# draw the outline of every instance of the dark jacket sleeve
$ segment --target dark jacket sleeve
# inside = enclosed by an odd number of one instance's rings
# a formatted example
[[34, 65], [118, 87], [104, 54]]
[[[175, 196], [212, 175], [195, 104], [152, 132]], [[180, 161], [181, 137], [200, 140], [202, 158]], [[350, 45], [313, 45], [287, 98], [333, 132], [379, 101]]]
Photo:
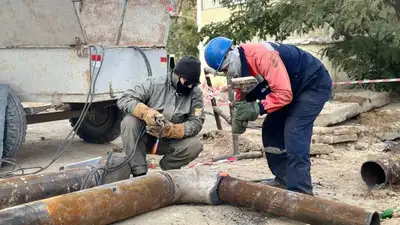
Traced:
[[195, 136], [201, 131], [205, 120], [204, 105], [204, 103], [201, 89], [197, 86], [193, 91], [191, 102], [191, 108], [190, 113], [188, 119], [184, 124], [185, 128], [184, 137], [188, 137]]
[[137, 104], [141, 102], [145, 104], [147, 104], [150, 99], [152, 91], [152, 83], [153, 83], [150, 79], [146, 79], [146, 81], [142, 83], [136, 84], [133, 88], [126, 91], [123, 94], [118, 100], [117, 102], [117, 106], [124, 112], [128, 114], [132, 114], [133, 109], [135, 108]]

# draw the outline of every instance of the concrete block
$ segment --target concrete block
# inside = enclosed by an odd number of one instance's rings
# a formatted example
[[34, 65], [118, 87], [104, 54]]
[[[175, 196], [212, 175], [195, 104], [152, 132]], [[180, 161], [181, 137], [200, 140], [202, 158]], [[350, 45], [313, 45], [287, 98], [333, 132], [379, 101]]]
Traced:
[[328, 102], [326, 103], [324, 108], [320, 114], [317, 118], [315, 122], [315, 126], [326, 126], [336, 124], [344, 121], [358, 115], [359, 114], [370, 110], [376, 108], [389, 104], [390, 100], [389, 93], [385, 92], [359, 91], [349, 91], [351, 92], [335, 93], [334, 101]]
[[381, 141], [394, 140], [400, 138], [400, 122], [393, 122], [395, 123], [388, 125], [390, 126], [385, 127], [382, 129], [376, 128], [374, 133], [376, 138], [380, 139]]
[[362, 134], [366, 128], [365, 127], [365, 126], [360, 125], [356, 124], [358, 125], [344, 125], [338, 126], [324, 127], [320, 127], [314, 126], [313, 130], [313, 134], [316, 135], [345, 135]]
[[358, 137], [358, 135], [356, 134], [351, 134], [349, 135], [313, 135], [312, 138], [312, 143], [333, 144], [340, 143], [357, 141]]
[[310, 154], [311, 156], [320, 155], [325, 155], [334, 152], [334, 147], [330, 145], [326, 144], [312, 144], [310, 150]]
[[374, 108], [378, 108], [386, 105], [390, 103], [390, 96], [388, 92], [384, 92], [362, 91], [357, 90], [357, 91], [348, 92], [336, 93], [335, 92], [335, 96], [334, 100], [336, 101], [345, 102], [355, 102], [359, 104], [361, 108], [361, 112], [366, 112]]
[[320, 114], [316, 119], [314, 123], [315, 126], [326, 126], [336, 124], [344, 121], [357, 115], [361, 113], [360, 106], [356, 103], [346, 103], [331, 101], [333, 102], [327, 102], [324, 107]]

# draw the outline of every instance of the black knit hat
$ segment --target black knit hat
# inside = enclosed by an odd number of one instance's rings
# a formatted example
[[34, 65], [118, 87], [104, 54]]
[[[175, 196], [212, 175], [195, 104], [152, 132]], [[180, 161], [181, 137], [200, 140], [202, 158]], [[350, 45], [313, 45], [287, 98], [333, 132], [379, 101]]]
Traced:
[[200, 83], [201, 65], [201, 64], [200, 60], [193, 56], [183, 56], [178, 62], [173, 70], [175, 74], [186, 79], [190, 84], [196, 85]]

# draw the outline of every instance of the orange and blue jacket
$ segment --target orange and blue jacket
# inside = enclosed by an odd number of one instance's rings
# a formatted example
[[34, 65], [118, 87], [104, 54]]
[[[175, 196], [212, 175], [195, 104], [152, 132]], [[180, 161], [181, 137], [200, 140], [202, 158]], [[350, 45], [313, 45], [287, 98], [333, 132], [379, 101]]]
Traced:
[[[264, 79], [269, 87], [267, 92], [259, 93], [258, 99], [259, 99], [265, 112], [271, 113], [291, 103], [315, 76], [315, 72], [319, 70], [323, 66], [320, 61], [309, 53], [298, 48], [292, 45], [265, 42], [263, 43], [247, 43], [239, 46], [242, 68], [241, 76], [254, 76], [261, 75]], [[240, 90], [236, 89], [236, 99], [240, 99]]]

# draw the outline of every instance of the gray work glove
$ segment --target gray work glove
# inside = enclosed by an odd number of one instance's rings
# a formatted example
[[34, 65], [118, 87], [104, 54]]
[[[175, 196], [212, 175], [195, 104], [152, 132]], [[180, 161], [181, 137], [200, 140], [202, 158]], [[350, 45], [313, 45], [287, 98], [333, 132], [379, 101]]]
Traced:
[[238, 101], [240, 102], [236, 102], [234, 106], [235, 110], [235, 117], [237, 120], [244, 121], [253, 121], [257, 119], [260, 114], [260, 107], [258, 103], [256, 102]]
[[235, 118], [233, 118], [231, 126], [232, 132], [234, 134], [242, 134], [246, 131], [248, 123], [248, 121], [238, 120]]

